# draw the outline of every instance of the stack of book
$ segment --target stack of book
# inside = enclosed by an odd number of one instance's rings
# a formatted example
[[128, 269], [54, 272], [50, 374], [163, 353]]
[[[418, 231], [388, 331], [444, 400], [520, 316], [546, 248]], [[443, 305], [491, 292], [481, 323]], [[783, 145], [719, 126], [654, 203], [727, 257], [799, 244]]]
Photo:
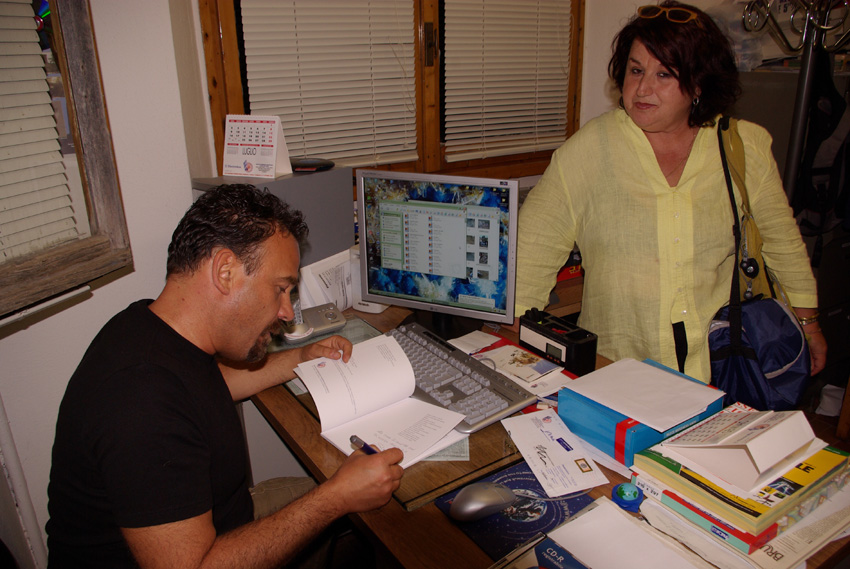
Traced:
[[685, 432], [635, 455], [633, 482], [647, 495], [728, 545], [747, 555], [754, 553], [814, 510], [826, 500], [840, 491], [850, 477], [847, 453], [828, 446], [815, 437], [802, 412], [756, 412], [737, 405], [726, 409]]

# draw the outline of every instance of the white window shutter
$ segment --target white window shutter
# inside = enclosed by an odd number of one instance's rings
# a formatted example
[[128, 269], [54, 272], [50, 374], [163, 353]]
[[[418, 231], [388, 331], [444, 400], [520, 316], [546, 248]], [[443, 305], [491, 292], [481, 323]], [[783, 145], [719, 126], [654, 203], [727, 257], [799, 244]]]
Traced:
[[329, 159], [340, 165], [363, 166], [417, 160], [417, 147], [414, 60], [413, 0], [241, 0], [241, 10], [250, 110], [252, 115], [276, 115], [280, 117], [289, 154], [293, 157], [315, 157]]
[[62, 157], [47, 78], [30, 0], [0, 2], [0, 263], [78, 237], [71, 198]]
[[570, 49], [570, 17], [571, 3], [565, 0], [539, 0], [518, 2], [514, 0], [445, 0], [445, 123], [444, 127], [446, 158], [448, 162], [554, 149], [566, 139]]

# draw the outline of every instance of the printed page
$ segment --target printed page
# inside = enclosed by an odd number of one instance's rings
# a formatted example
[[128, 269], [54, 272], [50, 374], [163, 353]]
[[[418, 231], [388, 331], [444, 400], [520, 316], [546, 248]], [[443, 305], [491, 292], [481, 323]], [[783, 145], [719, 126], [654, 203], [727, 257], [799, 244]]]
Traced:
[[318, 409], [322, 430], [326, 431], [372, 412], [409, 397], [415, 389], [414, 375], [411, 364], [396, 340], [391, 337], [383, 335], [354, 345], [349, 363], [325, 358], [321, 358], [300, 364], [295, 370], [308, 389]]
[[434, 453], [468, 436], [453, 430], [455, 426], [465, 418], [462, 414], [412, 398], [408, 398], [369, 414], [355, 419], [335, 428], [323, 431], [322, 436], [348, 456], [355, 450], [350, 441], [351, 435], [356, 435], [367, 443], [381, 450], [395, 447], [400, 449], [405, 454], [400, 466], [405, 468]]

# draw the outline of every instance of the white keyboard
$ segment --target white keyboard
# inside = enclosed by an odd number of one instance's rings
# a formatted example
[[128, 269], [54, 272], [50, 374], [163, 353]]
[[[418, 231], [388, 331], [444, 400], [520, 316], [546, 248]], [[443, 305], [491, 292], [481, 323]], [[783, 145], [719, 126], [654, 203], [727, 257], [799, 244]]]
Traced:
[[537, 400], [536, 396], [486, 365], [450, 345], [420, 325], [414, 323], [401, 326], [386, 333], [396, 339], [408, 357], [413, 367], [417, 387], [412, 397], [462, 413], [467, 417], [455, 429], [461, 432], [472, 433], [520, 410]]

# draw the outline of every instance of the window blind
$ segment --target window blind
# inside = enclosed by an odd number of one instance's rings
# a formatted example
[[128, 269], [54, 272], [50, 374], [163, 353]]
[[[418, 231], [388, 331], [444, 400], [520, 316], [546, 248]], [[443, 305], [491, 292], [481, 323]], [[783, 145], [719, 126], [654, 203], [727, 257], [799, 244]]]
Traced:
[[520, 2], [506, 0], [445, 0], [444, 23], [444, 59], [445, 69], [444, 92], [444, 136], [446, 160], [450, 162], [557, 148], [566, 139], [570, 44], [570, 2], [566, 0], [540, 0]]
[[322, 157], [347, 166], [363, 166], [417, 160], [417, 147], [414, 60], [413, 0], [241, 0], [241, 14], [250, 109], [253, 115], [279, 115], [288, 151], [292, 157]]
[[58, 136], [44, 62], [30, 0], [0, 1], [0, 263], [78, 237]]

